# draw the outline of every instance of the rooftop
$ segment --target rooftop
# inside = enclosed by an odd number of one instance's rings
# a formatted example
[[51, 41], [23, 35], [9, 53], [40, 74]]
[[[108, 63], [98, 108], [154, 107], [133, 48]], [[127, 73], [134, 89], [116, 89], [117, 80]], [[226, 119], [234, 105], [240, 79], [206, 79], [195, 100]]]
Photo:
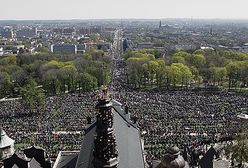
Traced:
[[0, 136], [1, 134], [0, 139], [0, 149], [8, 147], [14, 145], [14, 143], [15, 141], [9, 137], [7, 135], [5, 131], [0, 127]]
[[[143, 154], [143, 149], [141, 141], [140, 134], [139, 130], [135, 124], [134, 125], [128, 116], [121, 107], [123, 105], [115, 100], [111, 100], [113, 117], [113, 122], [114, 134], [115, 134], [118, 153], [118, 168], [129, 168], [133, 167], [142, 168], [145, 164]], [[97, 124], [95, 121], [86, 131], [85, 137], [83, 142], [81, 148], [76, 167], [79, 168], [93, 168], [93, 162], [92, 162], [94, 158], [93, 154], [94, 144], [94, 140], [96, 133]]]

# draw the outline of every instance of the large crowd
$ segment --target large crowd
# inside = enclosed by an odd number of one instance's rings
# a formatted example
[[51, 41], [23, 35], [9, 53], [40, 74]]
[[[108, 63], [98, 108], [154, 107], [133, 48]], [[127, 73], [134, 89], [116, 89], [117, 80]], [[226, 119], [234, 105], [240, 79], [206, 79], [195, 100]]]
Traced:
[[47, 154], [51, 157], [56, 157], [60, 150], [79, 150], [83, 138], [84, 130], [87, 126], [87, 117], [93, 117], [95, 114], [94, 107], [96, 99], [95, 93], [84, 93], [82, 94], [71, 94], [56, 96], [48, 97], [46, 100], [45, 110], [39, 112], [35, 111], [31, 112], [22, 104], [21, 100], [16, 100], [4, 101], [0, 102], [0, 122], [4, 129], [10, 137], [14, 139], [17, 147], [23, 147], [31, 145], [37, 145], [42, 147], [47, 150]]
[[[123, 61], [116, 59], [113, 68], [113, 77], [109, 89], [113, 98], [126, 105], [133, 118], [137, 118], [137, 123], [140, 128], [143, 139], [144, 138], [146, 154], [148, 158], [161, 158], [164, 153], [165, 145], [177, 145], [181, 150], [185, 147], [194, 148], [207, 144], [226, 141], [232, 139], [235, 134], [241, 131], [243, 127], [247, 127], [247, 121], [238, 118], [237, 115], [241, 113], [247, 113], [248, 109], [248, 96], [243, 94], [237, 94], [225, 92], [204, 92], [182, 91], [173, 91], [150, 92], [132, 91], [125, 86], [125, 67]], [[83, 138], [84, 130], [87, 126], [87, 117], [95, 118], [95, 107], [97, 99], [97, 92], [81, 93], [70, 94], [48, 97], [46, 100], [45, 110], [41, 112], [33, 111], [32, 113], [22, 105], [21, 100], [4, 101], [0, 102], [0, 123], [9, 136], [14, 139], [17, 147], [23, 147], [31, 145], [37, 145], [46, 149], [48, 156], [55, 158], [60, 150], [79, 150]]]
[[120, 59], [115, 62], [115, 67], [113, 71], [113, 78], [111, 88], [115, 99], [126, 105], [133, 118], [137, 121], [144, 139], [147, 160], [157, 159], [161, 159], [165, 152], [166, 146], [177, 145], [183, 152], [187, 148], [187, 152], [192, 154], [193, 158], [188, 159], [191, 165], [197, 164], [196, 154], [199, 160], [199, 154], [204, 154], [210, 145], [217, 144], [230, 143], [236, 134], [246, 129], [248, 125], [247, 120], [239, 118], [238, 115], [244, 113], [244, 114], [248, 113], [248, 95], [240, 93], [233, 93], [226, 91], [221, 91], [201, 90], [195, 91], [189, 90], [185, 91], [167, 91], [165, 90], [145, 92], [141, 91], [134, 91], [129, 88], [126, 81], [125, 63]]
[[126, 92], [118, 98], [122, 102], [126, 102], [130, 113], [138, 119], [138, 124], [141, 129], [145, 144], [146, 150], [150, 156], [157, 158], [161, 158], [165, 152], [164, 150], [166, 145], [176, 145], [182, 150], [186, 144], [189, 147], [197, 147], [206, 144], [221, 142], [226, 140], [230, 140], [236, 133], [241, 131], [243, 128], [247, 127], [247, 121], [238, 118], [237, 115], [241, 113], [246, 113], [248, 110], [248, 96], [234, 95], [227, 93], [201, 93], [180, 91], [178, 92], [150, 93], [144, 92]]

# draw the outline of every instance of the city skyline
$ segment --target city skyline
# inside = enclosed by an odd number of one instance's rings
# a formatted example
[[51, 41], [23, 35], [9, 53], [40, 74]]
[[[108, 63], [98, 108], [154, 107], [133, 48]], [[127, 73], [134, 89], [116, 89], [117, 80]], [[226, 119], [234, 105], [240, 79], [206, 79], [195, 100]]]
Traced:
[[175, 18], [183, 18], [206, 19], [248, 19], [248, 11], [245, 9], [248, 4], [245, 0], [228, 1], [224, 0], [216, 0], [218, 1], [210, 0], [209, 1], [203, 0], [190, 0], [186, 1], [178, 0], [153, 0], [155, 1], [147, 0], [139, 0], [135, 1], [129, 0], [121, 1], [123, 0], [108, 0], [104, 1], [94, 0], [86, 0], [82, 1], [76, 0], [69, 1], [63, 0], [55, 0], [51, 1], [47, 0], [40, 1], [28, 0], [21, 4], [16, 0], [10, 0], [8, 1], [3, 1], [1, 6], [5, 6], [0, 11], [0, 20], [44, 20], [77, 19], [127, 19], [131, 18], [136, 19], [152, 19]]

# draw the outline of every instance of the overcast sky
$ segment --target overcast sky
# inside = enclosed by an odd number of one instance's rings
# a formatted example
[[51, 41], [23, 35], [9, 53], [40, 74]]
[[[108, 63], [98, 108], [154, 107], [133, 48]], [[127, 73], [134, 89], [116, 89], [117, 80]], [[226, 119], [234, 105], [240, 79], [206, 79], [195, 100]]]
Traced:
[[214, 18], [237, 19], [248, 19], [248, 0], [21, 0], [1, 0], [0, 15], [0, 20], [27, 19], [90, 19], [119, 18], [159, 18]]

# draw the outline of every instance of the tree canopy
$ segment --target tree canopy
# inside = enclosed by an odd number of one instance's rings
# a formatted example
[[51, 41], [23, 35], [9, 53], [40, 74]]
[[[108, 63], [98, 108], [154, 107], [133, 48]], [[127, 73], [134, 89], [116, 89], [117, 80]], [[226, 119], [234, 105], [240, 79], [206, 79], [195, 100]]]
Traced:
[[[193, 52], [177, 51], [168, 57], [156, 57], [154, 50], [149, 50], [136, 50], [132, 51], [128, 50], [125, 53], [124, 58], [127, 64], [127, 80], [130, 86], [135, 88], [146, 87], [150, 86], [151, 87], [158, 86], [156, 87], [171, 86], [187, 86], [193, 84], [197, 84], [198, 86], [201, 84], [226, 87], [231, 88], [248, 87], [248, 54], [235, 51], [229, 51], [206, 49], [202, 50], [200, 49]], [[158, 63], [163, 61], [162, 65]]]
[[82, 79], [80, 74], [84, 74], [85, 80], [89, 80], [86, 83], [93, 80], [93, 83], [90, 82], [91, 86], [85, 90], [97, 89], [96, 85], [97, 86], [106, 85], [110, 82], [110, 71], [111, 57], [106, 53], [101, 50], [91, 49], [87, 50], [84, 54], [73, 55], [60, 53], [54, 53], [46, 52], [41, 48], [40, 52], [35, 54], [24, 54], [18, 57], [14, 56], [9, 56], [0, 58], [0, 87], [1, 97], [12, 96], [17, 94], [17, 96], [20, 95], [20, 91], [23, 86], [24, 88], [25, 82], [28, 78], [32, 78], [36, 83], [44, 89], [47, 95], [62, 94], [68, 92], [74, 92], [80, 89], [80, 84], [82, 88]]

